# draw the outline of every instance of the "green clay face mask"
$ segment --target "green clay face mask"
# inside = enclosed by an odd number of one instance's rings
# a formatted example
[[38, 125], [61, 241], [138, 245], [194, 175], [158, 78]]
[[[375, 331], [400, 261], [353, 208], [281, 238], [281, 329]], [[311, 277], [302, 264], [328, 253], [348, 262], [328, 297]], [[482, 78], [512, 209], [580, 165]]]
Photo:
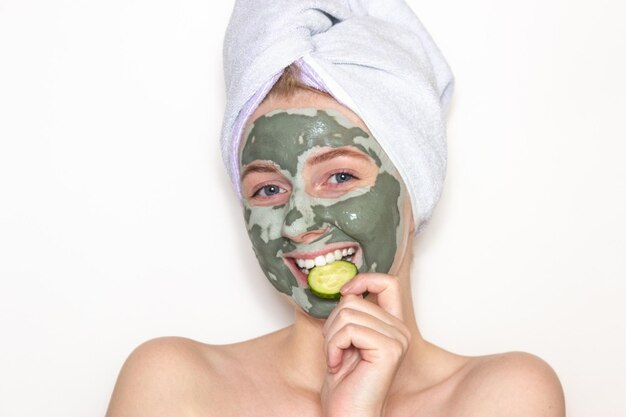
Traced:
[[[247, 132], [241, 153], [240, 166], [244, 183], [247, 172], [264, 172], [275, 171], [274, 175], [282, 180], [260, 182], [243, 197], [246, 226], [257, 258], [264, 273], [277, 290], [291, 297], [306, 312], [315, 318], [326, 318], [339, 301], [320, 298], [311, 292], [306, 282], [308, 270], [314, 266], [342, 259], [354, 262], [360, 272], [389, 272], [402, 243], [406, 225], [402, 210], [406, 194], [397, 171], [375, 139], [335, 109], [293, 108], [272, 111], [256, 119]], [[353, 182], [361, 185], [351, 187], [349, 181], [356, 181], [341, 165], [345, 159], [328, 157], [332, 150], [362, 155], [358, 166], [365, 166], [372, 175], [369, 183]], [[313, 177], [329, 177], [321, 186], [311, 175], [324, 161], [316, 156], [327, 154], [326, 163], [333, 164], [333, 170]], [[332, 192], [318, 191], [337, 186]]]

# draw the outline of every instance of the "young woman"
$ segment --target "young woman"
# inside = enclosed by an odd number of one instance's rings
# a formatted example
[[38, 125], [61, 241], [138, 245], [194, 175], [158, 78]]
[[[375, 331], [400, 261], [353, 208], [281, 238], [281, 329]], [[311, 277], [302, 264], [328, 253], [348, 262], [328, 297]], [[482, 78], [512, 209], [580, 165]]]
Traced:
[[[269, 282], [294, 306], [293, 325], [257, 339], [220, 347], [180, 338], [163, 338], [150, 341], [135, 349], [123, 366], [108, 409], [108, 416], [313, 416], [340, 417], [399, 416], [564, 417], [563, 393], [557, 376], [547, 364], [533, 355], [516, 351], [473, 358], [451, 353], [424, 340], [416, 325], [411, 295], [412, 244], [416, 225], [412, 203], [403, 177], [361, 118], [331, 96], [304, 85], [295, 65], [289, 67], [247, 121], [238, 148], [238, 167], [245, 220], [257, 258]], [[354, 263], [360, 272], [342, 288], [339, 301], [317, 296], [306, 282], [312, 269], [343, 260]]]

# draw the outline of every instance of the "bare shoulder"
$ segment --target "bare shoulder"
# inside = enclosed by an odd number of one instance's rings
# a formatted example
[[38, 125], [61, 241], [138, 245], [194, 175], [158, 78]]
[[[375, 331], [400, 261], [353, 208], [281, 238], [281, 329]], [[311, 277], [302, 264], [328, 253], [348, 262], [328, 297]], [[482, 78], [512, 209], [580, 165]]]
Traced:
[[129, 356], [122, 368], [118, 377], [107, 413], [107, 417], [124, 416], [151, 416], [194, 415], [207, 405], [202, 402], [211, 397], [206, 395], [218, 386], [224, 362], [227, 358], [227, 351], [217, 346], [207, 345], [193, 340], [176, 337], [165, 337], [151, 340], [139, 345]]
[[463, 415], [470, 416], [493, 417], [563, 417], [565, 413], [564, 395], [561, 384], [554, 370], [542, 359], [534, 355], [523, 352], [508, 352], [499, 354], [473, 358], [462, 379], [458, 382], [452, 401], [452, 405], [455, 411], [463, 411]]
[[129, 356], [122, 367], [114, 389], [106, 417], [131, 416], [139, 417], [146, 416], [152, 417], [181, 415], [190, 416], [201, 415], [205, 417], [251, 414], [258, 410], [258, 405], [248, 401], [243, 405], [240, 398], [248, 398], [262, 386], [267, 387], [268, 381], [277, 379], [273, 372], [272, 359], [276, 351], [276, 343], [282, 339], [286, 333], [284, 329], [251, 340], [225, 345], [211, 345], [180, 337], [168, 337], [153, 339], [138, 346]]

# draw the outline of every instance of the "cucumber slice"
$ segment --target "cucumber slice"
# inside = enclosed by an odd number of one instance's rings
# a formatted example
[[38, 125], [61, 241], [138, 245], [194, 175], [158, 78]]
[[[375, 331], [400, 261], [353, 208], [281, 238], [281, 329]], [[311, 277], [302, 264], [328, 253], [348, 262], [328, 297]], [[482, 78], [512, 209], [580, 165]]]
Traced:
[[358, 272], [356, 265], [348, 261], [338, 260], [323, 266], [318, 266], [311, 269], [308, 275], [307, 282], [312, 292], [320, 298], [337, 299], [341, 296], [340, 291], [341, 287], [355, 276]]

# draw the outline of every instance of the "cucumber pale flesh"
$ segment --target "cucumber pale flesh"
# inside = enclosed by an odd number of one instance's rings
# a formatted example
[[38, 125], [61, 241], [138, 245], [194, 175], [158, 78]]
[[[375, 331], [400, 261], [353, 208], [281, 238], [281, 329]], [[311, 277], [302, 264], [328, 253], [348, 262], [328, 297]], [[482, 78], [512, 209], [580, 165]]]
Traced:
[[307, 280], [309, 286], [312, 292], [320, 298], [337, 299], [341, 296], [340, 291], [341, 287], [355, 276], [358, 272], [356, 265], [348, 261], [338, 260], [323, 266], [316, 266], [310, 270]]

